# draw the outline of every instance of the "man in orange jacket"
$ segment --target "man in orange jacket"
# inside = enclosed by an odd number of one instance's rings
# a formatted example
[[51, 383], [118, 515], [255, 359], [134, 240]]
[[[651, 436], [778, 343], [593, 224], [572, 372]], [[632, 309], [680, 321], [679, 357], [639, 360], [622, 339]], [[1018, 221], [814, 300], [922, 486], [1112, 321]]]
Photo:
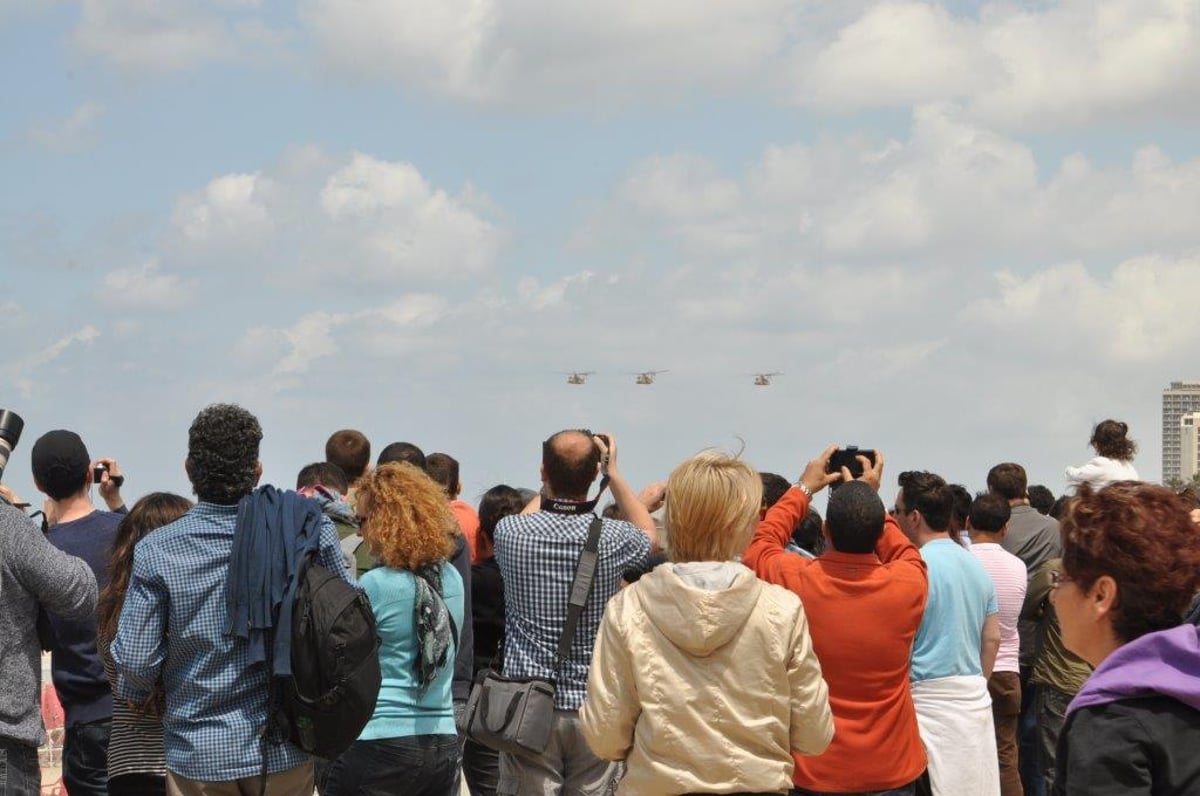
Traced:
[[[827, 682], [835, 726], [834, 741], [824, 753], [815, 757], [794, 756], [796, 794], [911, 794], [927, 765], [909, 687], [911, 648], [924, 612], [928, 591], [926, 568], [919, 552], [886, 511], [878, 495], [884, 460], [878, 453], [874, 466], [863, 456], [863, 477], [852, 482], [850, 472], [826, 473], [835, 445], [807, 465], [798, 485], [790, 489], [760, 523], [742, 561], [763, 579], [785, 587], [800, 595], [808, 616], [813, 644]], [[830, 496], [825, 531], [832, 548], [814, 561], [786, 551], [795, 524], [806, 514], [813, 494], [837, 481], [846, 481]]]

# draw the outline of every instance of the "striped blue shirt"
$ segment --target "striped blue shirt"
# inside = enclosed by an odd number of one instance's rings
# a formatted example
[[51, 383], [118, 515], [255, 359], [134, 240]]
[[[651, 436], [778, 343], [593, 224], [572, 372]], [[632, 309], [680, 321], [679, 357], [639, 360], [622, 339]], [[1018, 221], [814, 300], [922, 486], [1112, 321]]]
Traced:
[[[247, 642], [224, 633], [229, 614], [226, 585], [238, 508], [201, 502], [182, 518], [147, 535], [136, 547], [132, 575], [111, 653], [120, 674], [118, 690], [127, 699], [143, 698], [161, 678], [167, 698], [163, 724], [166, 765], [171, 771], [191, 780], [227, 781], [260, 774], [262, 766], [261, 734], [265, 728], [267, 712], [267, 675], [264, 666], [249, 666]], [[321, 563], [334, 572], [346, 574], [335, 526], [325, 517], [321, 530]], [[302, 751], [287, 742], [280, 745], [268, 744], [268, 773], [294, 768], [308, 759]]]

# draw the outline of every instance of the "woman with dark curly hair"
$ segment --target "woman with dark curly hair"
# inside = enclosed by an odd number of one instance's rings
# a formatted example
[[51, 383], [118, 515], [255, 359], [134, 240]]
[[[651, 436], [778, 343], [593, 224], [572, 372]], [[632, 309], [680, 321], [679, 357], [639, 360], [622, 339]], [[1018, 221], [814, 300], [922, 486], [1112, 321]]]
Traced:
[[382, 564], [364, 575], [360, 582], [372, 605], [381, 642], [379, 653], [383, 679], [374, 714], [356, 742], [330, 766], [322, 793], [326, 796], [348, 796], [361, 793], [404, 793], [413, 796], [448, 796], [457, 786], [459, 750], [450, 689], [459, 631], [464, 618], [464, 585], [461, 577], [447, 559], [452, 553], [457, 525], [449, 510], [443, 490], [422, 471], [404, 462], [381, 465], [359, 482], [356, 503], [363, 539]]
[[1066, 468], [1066, 477], [1069, 486], [1077, 487], [1086, 483], [1094, 490], [1099, 489], [1114, 481], [1135, 481], [1140, 478], [1131, 462], [1137, 450], [1136, 442], [1128, 438], [1128, 427], [1126, 423], [1109, 418], [1096, 425], [1089, 443], [1094, 449], [1097, 455], [1084, 465], [1076, 467], [1070, 466]]
[[1051, 599], [1061, 625], [1063, 645], [1097, 668], [1069, 706], [1058, 746], [1055, 795], [1185, 796], [1200, 793], [1200, 659], [1200, 628], [1179, 622], [1200, 581], [1200, 538], [1183, 501], [1167, 488], [1134, 482], [1117, 482], [1095, 493], [1085, 484], [1078, 498], [1069, 503], [1061, 528], [1063, 544], [1062, 571], [1055, 574]]
[[[160, 693], [140, 703], [128, 703], [118, 698], [113, 699], [113, 716], [108, 751], [108, 793], [113, 794], [162, 794], [166, 793], [162, 719], [162, 698]], [[117, 673], [110, 650], [130, 582], [135, 546], [148, 534], [177, 520], [193, 507], [191, 500], [171, 493], [151, 493], [140, 499], [118, 525], [109, 564], [109, 583], [99, 596], [97, 620], [97, 646], [107, 677], [116, 693]]]

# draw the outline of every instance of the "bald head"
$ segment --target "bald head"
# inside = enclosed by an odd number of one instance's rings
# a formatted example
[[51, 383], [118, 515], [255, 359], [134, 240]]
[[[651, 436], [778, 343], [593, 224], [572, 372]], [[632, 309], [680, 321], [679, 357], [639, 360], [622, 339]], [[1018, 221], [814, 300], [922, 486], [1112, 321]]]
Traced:
[[578, 430], [564, 430], [553, 435], [543, 443], [543, 464], [544, 478], [552, 496], [564, 499], [584, 499], [598, 473], [600, 458], [599, 449], [589, 434]]

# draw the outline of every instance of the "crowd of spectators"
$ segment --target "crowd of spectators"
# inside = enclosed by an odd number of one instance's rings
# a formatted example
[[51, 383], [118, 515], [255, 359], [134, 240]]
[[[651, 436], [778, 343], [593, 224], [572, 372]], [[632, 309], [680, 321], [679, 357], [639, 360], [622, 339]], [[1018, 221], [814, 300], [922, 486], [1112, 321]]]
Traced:
[[[560, 430], [542, 442], [540, 487], [492, 486], [474, 504], [464, 498], [458, 458], [404, 441], [385, 445], [372, 464], [369, 438], [353, 428], [332, 433], [322, 459], [299, 467], [294, 492], [260, 485], [262, 429], [253, 414], [233, 404], [203, 408], [189, 428], [185, 467], [196, 500], [154, 491], [125, 507], [124, 474], [115, 458], [92, 458], [79, 434], [59, 429], [42, 435], [30, 449], [34, 483], [43, 498], [40, 529], [21, 499], [0, 485], [0, 796], [38, 793], [40, 654], [50, 651], [52, 682], [66, 713], [63, 782], [68, 793], [219, 796], [402, 793], [416, 796], [562, 794], [718, 794], [1012, 796], [1200, 793], [1200, 504], [1194, 495], [1139, 481], [1126, 424], [1106, 419], [1093, 429], [1094, 460], [1065, 470], [1067, 491], [1058, 498], [1014, 461], [993, 465], [977, 494], [930, 471], [907, 471], [888, 481], [882, 451], [858, 457], [854, 468], [833, 465], [837, 445], [814, 456], [793, 479], [754, 468], [738, 456], [703, 450], [640, 491], [624, 477], [615, 437], [583, 430]], [[320, 760], [267, 730], [277, 705], [269, 666], [285, 647], [268, 631], [284, 605], [288, 560], [299, 549], [360, 591], [374, 617], [382, 679], [372, 714], [348, 749]], [[471, 690], [491, 669], [512, 680], [545, 679], [555, 690], [548, 739], [539, 752], [499, 752], [467, 732]], [[572, 635], [563, 634], [586, 540], [599, 531], [595, 569]], [[829, 489], [824, 519], [810, 504]]]

